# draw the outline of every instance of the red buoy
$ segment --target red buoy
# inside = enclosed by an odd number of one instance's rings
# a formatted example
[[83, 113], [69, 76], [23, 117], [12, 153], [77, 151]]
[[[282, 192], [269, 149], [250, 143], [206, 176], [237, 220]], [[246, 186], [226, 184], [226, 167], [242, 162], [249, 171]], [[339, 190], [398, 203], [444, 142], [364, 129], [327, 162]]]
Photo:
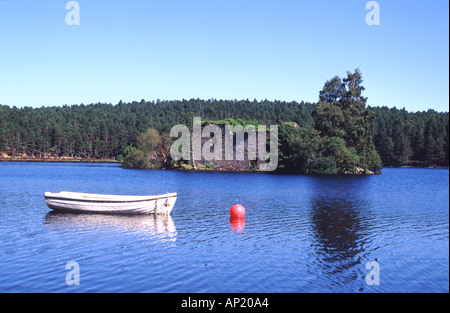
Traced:
[[233, 218], [241, 218], [245, 217], [245, 207], [240, 204], [234, 204], [230, 209], [230, 217]]

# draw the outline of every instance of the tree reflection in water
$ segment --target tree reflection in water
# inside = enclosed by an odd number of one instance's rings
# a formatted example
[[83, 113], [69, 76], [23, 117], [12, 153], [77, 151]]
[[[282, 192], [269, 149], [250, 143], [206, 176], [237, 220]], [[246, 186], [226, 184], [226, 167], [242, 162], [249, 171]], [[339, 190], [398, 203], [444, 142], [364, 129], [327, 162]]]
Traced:
[[360, 278], [363, 283], [365, 259], [366, 252], [365, 250], [369, 240], [368, 233], [368, 224], [362, 219], [365, 214], [360, 211], [367, 205], [362, 201], [356, 200], [349, 198], [329, 195], [325, 197], [319, 197], [312, 199], [311, 221], [315, 240], [314, 246], [317, 254], [316, 264], [320, 269], [315, 268], [313, 273], [318, 271], [330, 281], [330, 286], [338, 286], [345, 285]]

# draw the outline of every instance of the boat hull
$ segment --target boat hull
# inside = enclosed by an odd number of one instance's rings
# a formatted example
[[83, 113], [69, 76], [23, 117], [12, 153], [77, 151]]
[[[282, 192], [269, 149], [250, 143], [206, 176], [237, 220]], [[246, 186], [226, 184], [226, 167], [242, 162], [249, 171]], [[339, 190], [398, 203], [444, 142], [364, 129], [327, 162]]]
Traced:
[[149, 196], [123, 196], [107, 195], [91, 194], [67, 192], [53, 193], [45, 192], [45, 199], [48, 207], [56, 211], [91, 213], [126, 214], [170, 214], [176, 201], [177, 197], [177, 193], [170, 193], [161, 195]]

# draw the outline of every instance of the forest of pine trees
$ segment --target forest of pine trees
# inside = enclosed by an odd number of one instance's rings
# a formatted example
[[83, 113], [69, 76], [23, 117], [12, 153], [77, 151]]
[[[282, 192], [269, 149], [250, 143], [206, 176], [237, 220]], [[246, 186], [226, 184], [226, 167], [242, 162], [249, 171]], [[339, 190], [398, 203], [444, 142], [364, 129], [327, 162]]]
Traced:
[[0, 152], [8, 155], [17, 157], [23, 155], [34, 157], [55, 156], [63, 156], [91, 158], [113, 158], [124, 153], [125, 148], [130, 145], [136, 145], [137, 137], [148, 129], [153, 128], [162, 133], [169, 132], [174, 125], [183, 123], [185, 114], [200, 116], [204, 120], [220, 120], [228, 118], [241, 118], [245, 120], [253, 120], [268, 124], [274, 124], [281, 121], [293, 121], [303, 125], [314, 123], [312, 115], [315, 105], [309, 103], [257, 101], [243, 100], [239, 101], [190, 99], [192, 100], [157, 101], [147, 102], [143, 100], [139, 102], [126, 103], [120, 102], [115, 105], [102, 103], [70, 106], [33, 108], [27, 107], [19, 108], [0, 105]]
[[71, 157], [101, 159], [120, 159], [131, 146], [136, 147], [139, 135], [150, 129], [157, 130], [163, 138], [174, 125], [186, 122], [187, 117], [198, 116], [205, 120], [223, 120], [228, 118], [254, 121], [267, 125], [293, 123], [299, 126], [295, 131], [282, 128], [280, 132], [281, 167], [294, 169], [300, 172], [307, 172], [311, 157], [304, 150], [313, 149], [304, 139], [309, 138], [322, 153], [320, 163], [330, 170], [330, 157], [337, 159], [337, 155], [327, 155], [322, 151], [328, 150], [345, 155], [347, 163], [339, 163], [341, 170], [359, 162], [368, 166], [376, 164], [378, 155], [383, 166], [449, 166], [449, 113], [431, 110], [419, 112], [409, 112], [404, 109], [381, 107], [365, 107], [366, 98], [361, 96], [362, 88], [360, 73], [355, 71], [342, 80], [336, 77], [326, 83], [317, 103], [275, 101], [199, 99], [146, 101], [112, 104], [100, 103], [96, 104], [33, 108], [29, 107], [18, 108], [0, 104], [0, 158], [30, 158]]

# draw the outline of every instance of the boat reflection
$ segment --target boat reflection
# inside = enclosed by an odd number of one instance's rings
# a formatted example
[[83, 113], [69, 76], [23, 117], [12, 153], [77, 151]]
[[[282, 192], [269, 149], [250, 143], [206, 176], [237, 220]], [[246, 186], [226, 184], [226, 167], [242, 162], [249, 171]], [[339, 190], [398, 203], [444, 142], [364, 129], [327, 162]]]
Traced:
[[175, 242], [177, 233], [172, 217], [169, 215], [154, 214], [146, 215], [121, 215], [99, 214], [80, 214], [57, 212], [51, 211], [45, 217], [44, 224], [48, 227], [54, 230], [66, 229], [70, 228], [72, 229], [76, 228], [86, 230], [92, 229], [92, 230], [101, 228], [106, 229], [114, 229], [115, 231], [134, 232], [147, 233], [151, 235], [155, 235], [160, 234], [167, 235], [168, 238]]

